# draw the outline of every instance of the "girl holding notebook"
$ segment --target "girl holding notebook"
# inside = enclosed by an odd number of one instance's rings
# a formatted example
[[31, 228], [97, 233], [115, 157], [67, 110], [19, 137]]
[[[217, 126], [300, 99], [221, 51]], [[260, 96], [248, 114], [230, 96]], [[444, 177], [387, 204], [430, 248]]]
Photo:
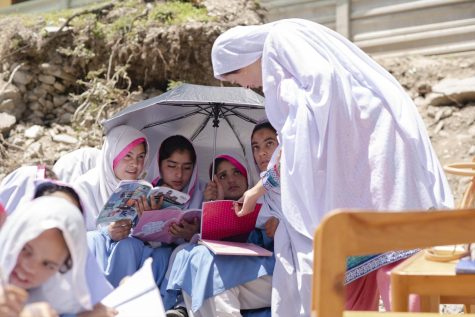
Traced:
[[[271, 277], [274, 265], [274, 257], [228, 256], [216, 256], [204, 245], [189, 244], [177, 253], [174, 263], [170, 270], [170, 276], [167, 288], [168, 292], [182, 291], [189, 316], [241, 316], [241, 309], [262, 309], [270, 306], [271, 296]], [[215, 180], [205, 191], [205, 199], [217, 198], [234, 200], [240, 198], [249, 187], [247, 172], [243, 159], [234, 155], [225, 154], [216, 156], [214, 176]], [[263, 241], [263, 236], [258, 234], [253, 237]], [[268, 310], [262, 313], [267, 314]]]

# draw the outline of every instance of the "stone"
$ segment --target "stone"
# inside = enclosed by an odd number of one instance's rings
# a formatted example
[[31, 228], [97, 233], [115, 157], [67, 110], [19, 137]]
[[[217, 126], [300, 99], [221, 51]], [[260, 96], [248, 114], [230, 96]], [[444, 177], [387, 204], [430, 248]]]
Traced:
[[69, 113], [63, 113], [59, 118], [59, 120], [58, 120], [60, 124], [71, 124], [72, 120], [73, 114]]
[[30, 139], [37, 140], [44, 134], [44, 129], [42, 126], [38, 125], [34, 125], [27, 129], [26, 129], [24, 133], [25, 137]]
[[54, 95], [53, 98], [53, 102], [56, 107], [59, 107], [66, 103], [68, 101], [68, 97], [63, 95]]
[[441, 81], [437, 84], [432, 87], [432, 92], [427, 95], [428, 103], [434, 106], [451, 105], [455, 104], [462, 105], [466, 103], [471, 101], [475, 101], [475, 77], [468, 77], [470, 78], [461, 79], [447, 78]]
[[23, 100], [22, 95], [19, 89], [15, 85], [9, 84], [8, 87], [6, 82], [0, 79], [0, 112], [5, 112], [14, 116], [18, 122], [21, 118], [26, 108], [25, 102]]
[[12, 114], [2, 112], [1, 114], [0, 112], [0, 133], [8, 133], [12, 129], [16, 122], [16, 120], [15, 116], [11, 115]]
[[16, 84], [26, 85], [30, 83], [34, 77], [29, 74], [23, 71], [19, 70], [14, 74], [13, 78], [13, 82]]
[[25, 158], [39, 158], [43, 156], [43, 153], [42, 144], [38, 142], [36, 142], [28, 146], [28, 147], [25, 152], [24, 155]]
[[66, 88], [65, 87], [64, 85], [57, 81], [56, 81], [53, 86], [58, 92], [64, 92]]
[[57, 134], [52, 136], [53, 141], [61, 143], [73, 144], [77, 144], [78, 142], [79, 141], [75, 138], [69, 135], [65, 134]]
[[54, 76], [48, 75], [40, 75], [39, 77], [38, 75], [38, 80], [42, 82], [50, 85], [54, 84], [56, 80]]

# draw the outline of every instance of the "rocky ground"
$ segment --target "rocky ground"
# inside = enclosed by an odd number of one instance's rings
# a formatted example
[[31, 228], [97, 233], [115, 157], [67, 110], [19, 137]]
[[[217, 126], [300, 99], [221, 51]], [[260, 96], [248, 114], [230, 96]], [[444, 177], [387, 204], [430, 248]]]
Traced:
[[[8, 17], [0, 20], [1, 36], [0, 67], [0, 179], [16, 167], [41, 161], [51, 163], [64, 153], [82, 146], [101, 147], [102, 130], [98, 122], [130, 103], [157, 95], [179, 81], [203, 84], [218, 84], [213, 78], [210, 66], [209, 53], [214, 38], [225, 29], [237, 24], [259, 23], [265, 20], [262, 10], [252, 1], [194, 1], [187, 7], [186, 1], [181, 1], [180, 10], [188, 10], [192, 18], [182, 18], [176, 7], [163, 9], [159, 6], [168, 1], [137, 1], [112, 1], [113, 6], [103, 8], [94, 13], [77, 16], [68, 23], [66, 18], [78, 13], [64, 13], [64, 17], [37, 17], [26, 23], [24, 18]], [[419, 109], [434, 147], [442, 164], [471, 160], [475, 155], [475, 52], [465, 54], [425, 57], [417, 56], [376, 60], [400, 81]], [[458, 201], [470, 178], [448, 175], [449, 182]]]

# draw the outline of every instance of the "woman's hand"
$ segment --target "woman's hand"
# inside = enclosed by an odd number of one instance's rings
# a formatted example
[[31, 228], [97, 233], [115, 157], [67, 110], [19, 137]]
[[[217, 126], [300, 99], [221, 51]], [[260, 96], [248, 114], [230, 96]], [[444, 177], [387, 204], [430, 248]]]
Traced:
[[108, 227], [109, 236], [110, 236], [113, 241], [119, 241], [127, 237], [131, 231], [132, 223], [130, 219], [124, 219], [114, 222], [112, 222]]
[[27, 299], [28, 295], [27, 291], [23, 289], [13, 285], [7, 284], [4, 289], [0, 289], [0, 316], [11, 317], [18, 317], [23, 308]]
[[98, 304], [94, 305], [93, 310], [80, 313], [76, 316], [81, 317], [112, 317], [118, 314], [118, 312], [116, 309], [112, 308], [106, 306], [101, 303], [96, 303]]
[[29, 304], [24, 307], [19, 316], [20, 317], [56, 317], [60, 316], [57, 313], [48, 302], [37, 302], [35, 303]]
[[224, 190], [220, 183], [216, 180], [216, 174], [214, 180], [209, 182], [206, 186], [204, 193], [204, 201], [219, 200], [223, 200], [224, 198]]
[[163, 202], [163, 196], [159, 195], [155, 196], [151, 196], [150, 199], [150, 205], [146, 196], [142, 196], [138, 199], [135, 201], [135, 205], [138, 216], [140, 218], [145, 211], [154, 210], [160, 209]]
[[192, 223], [191, 221], [191, 223], [185, 220], [181, 220], [180, 224], [175, 223], [170, 226], [170, 231], [169, 231], [174, 237], [178, 238], [182, 238], [187, 241], [190, 241], [194, 234], [198, 233], [199, 231], [200, 226], [200, 222], [199, 218], [194, 218]]
[[265, 189], [262, 184], [262, 181], [259, 181], [255, 186], [245, 192], [241, 198], [236, 202], [235, 201], [233, 205], [236, 215], [240, 217], [248, 214], [254, 211], [257, 201], [261, 196], [265, 194]]
[[267, 236], [271, 238], [274, 238], [275, 232], [276, 231], [279, 224], [279, 219], [275, 217], [271, 217], [266, 221], [265, 226], [265, 231]]

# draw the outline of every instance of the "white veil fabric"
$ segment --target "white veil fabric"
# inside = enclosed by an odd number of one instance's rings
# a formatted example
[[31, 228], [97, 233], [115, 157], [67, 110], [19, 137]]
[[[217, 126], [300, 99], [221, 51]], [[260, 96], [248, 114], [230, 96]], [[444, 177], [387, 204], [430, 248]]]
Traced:
[[[315, 229], [326, 214], [335, 208], [360, 208], [380, 210], [398, 210], [440, 208], [453, 208], [453, 198], [443, 171], [432, 147], [423, 122], [414, 104], [397, 81], [385, 70], [352, 43], [337, 33], [321, 25], [301, 19], [289, 19], [258, 26], [236, 27], [220, 35], [213, 46], [212, 58], [215, 77], [222, 78], [223, 74], [244, 67], [261, 57], [263, 87], [267, 117], [278, 132], [282, 141], [281, 172], [282, 210], [293, 246], [299, 256], [297, 272], [300, 292], [308, 294], [301, 309], [310, 309], [310, 279], [312, 272], [312, 242]], [[308, 311], [300, 314], [308, 315]]]
[[91, 301], [85, 275], [85, 268], [88, 251], [84, 223], [81, 213], [77, 207], [63, 198], [48, 196], [44, 196], [22, 204], [16, 211], [7, 218], [6, 222], [0, 231], [0, 264], [2, 268], [3, 280], [7, 280], [15, 266], [19, 255], [24, 245], [29, 241], [37, 237], [46, 230], [56, 228], [61, 231], [69, 250], [73, 264], [71, 269], [64, 274], [57, 272], [42, 285], [29, 291], [29, 302], [48, 301], [59, 314], [68, 313], [76, 313], [92, 309]]
[[38, 166], [22, 166], [13, 171], [4, 178], [0, 184], [0, 202], [2, 202], [8, 215], [9, 214], [13, 213], [21, 203], [31, 200], [33, 197], [35, 189], [34, 181], [37, 179], [44, 179], [44, 174], [40, 175]]
[[84, 174], [91, 169], [95, 167], [98, 160], [100, 156], [101, 151], [99, 149], [88, 147], [84, 147], [73, 151], [66, 154], [60, 157], [56, 162], [53, 167], [53, 171], [60, 180], [67, 183], [72, 183], [79, 177]]
[[86, 227], [88, 231], [97, 229], [95, 222], [99, 213], [112, 193], [117, 187], [120, 181], [115, 175], [113, 167], [113, 162], [122, 151], [135, 141], [143, 138], [145, 140], [147, 153], [144, 165], [144, 171], [148, 169], [149, 155], [149, 144], [145, 135], [137, 129], [128, 126], [122, 125], [114, 128], [106, 135], [99, 159], [96, 166], [80, 177], [72, 184], [80, 197], [86, 216]]

